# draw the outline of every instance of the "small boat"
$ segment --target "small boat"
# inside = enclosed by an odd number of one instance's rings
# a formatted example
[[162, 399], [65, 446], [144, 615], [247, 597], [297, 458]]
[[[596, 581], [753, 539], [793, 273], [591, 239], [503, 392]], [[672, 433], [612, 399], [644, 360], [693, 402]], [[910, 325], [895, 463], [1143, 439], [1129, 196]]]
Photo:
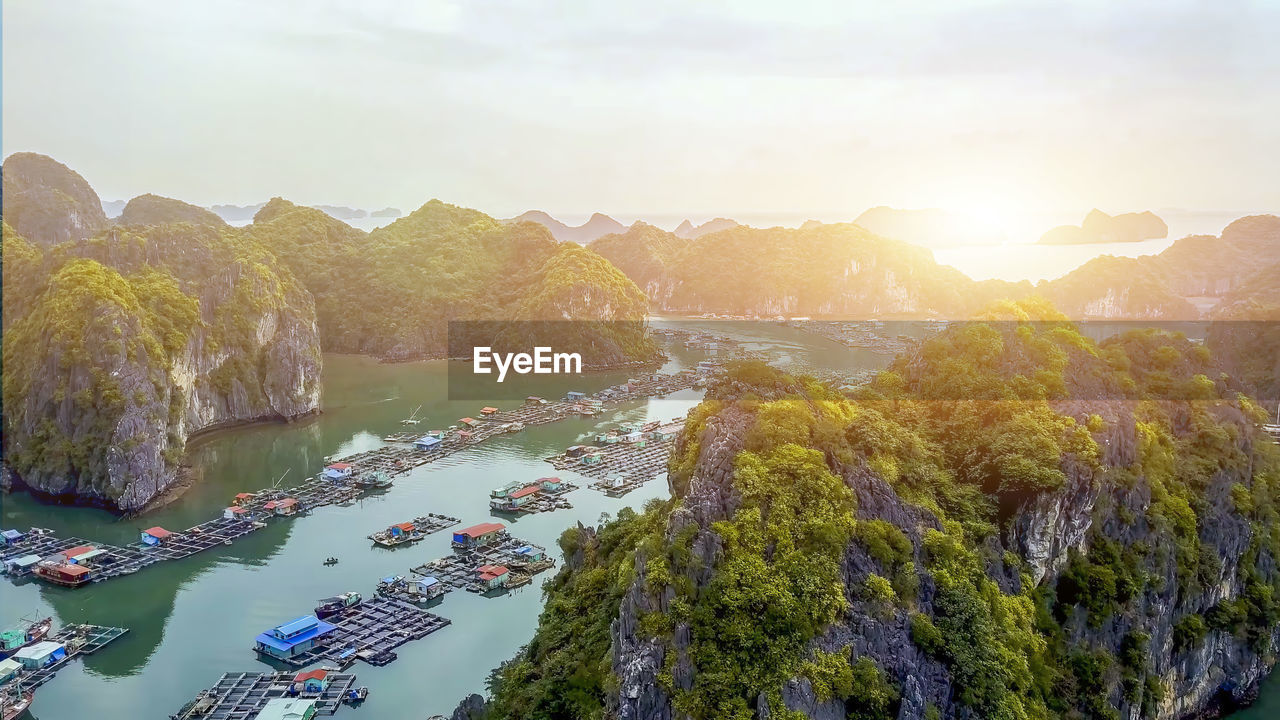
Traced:
[[315, 609], [316, 618], [323, 620], [336, 615], [350, 608], [358, 606], [362, 600], [361, 594], [351, 591], [320, 600]]
[[354, 481], [355, 485], [362, 488], [383, 488], [390, 487], [393, 483], [392, 479], [386, 472], [378, 471], [363, 474]]
[[20, 625], [0, 633], [0, 659], [6, 658], [23, 648], [43, 640], [51, 629], [52, 617], [45, 618], [28, 624], [24, 627]]
[[329, 557], [322, 563], [326, 566], [332, 566], [338, 564], [339, 560], [335, 557]]
[[365, 686], [349, 690], [343, 699], [343, 702], [347, 704], [352, 705], [362, 702], [369, 696], [369, 689]]
[[6, 691], [0, 698], [0, 720], [14, 720], [25, 713], [29, 708], [34, 698], [34, 691], [30, 690], [22, 692], [16, 690], [12, 692]]

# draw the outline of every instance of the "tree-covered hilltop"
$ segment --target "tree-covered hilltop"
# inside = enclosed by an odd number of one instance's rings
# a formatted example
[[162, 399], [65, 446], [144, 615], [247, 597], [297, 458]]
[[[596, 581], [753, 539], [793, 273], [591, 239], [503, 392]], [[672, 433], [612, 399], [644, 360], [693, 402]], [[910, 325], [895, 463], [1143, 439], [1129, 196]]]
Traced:
[[448, 346], [449, 320], [547, 320], [600, 321], [604, 325], [578, 325], [582, 344], [592, 345], [594, 331], [623, 332], [628, 338], [600, 338], [622, 354], [602, 352], [596, 357], [602, 364], [651, 359], [657, 350], [644, 336], [645, 302], [633, 283], [593, 253], [577, 246], [557, 243], [544, 228], [532, 223], [505, 224], [482, 213], [433, 200], [407, 216], [367, 235], [316, 210], [275, 199], [262, 209], [247, 230], [291, 266], [315, 296], [325, 349], [369, 354], [388, 359], [413, 359], [445, 356]]
[[40, 246], [89, 237], [107, 226], [108, 222], [99, 198], [84, 178], [66, 166], [46, 156], [34, 153], [22, 152], [10, 155], [3, 163], [0, 182], [4, 220], [17, 233]]
[[488, 705], [459, 711], [469, 718], [747, 718], [898, 719], [1181, 718], [1246, 696], [1270, 666], [1278, 638], [1280, 449], [1256, 427], [1264, 414], [1217, 366], [1208, 350], [1179, 336], [1141, 330], [1095, 343], [1037, 300], [995, 307], [985, 322], [959, 325], [930, 340], [850, 397], [760, 364], [734, 365], [690, 416], [670, 464], [671, 501], [651, 501], [640, 514], [626, 509], [599, 529], [572, 527], [559, 540], [566, 564], [545, 587], [547, 602], [532, 642], [492, 675]]
[[709, 312], [766, 316], [793, 315], [856, 318], [895, 316], [964, 318], [998, 297], [1029, 295], [1031, 283], [975, 282], [956, 269], [938, 264], [928, 249], [877, 236], [853, 224], [808, 224], [800, 229], [735, 227], [687, 240], [646, 225], [636, 225], [625, 233], [601, 238], [591, 246], [633, 278], [659, 309], [685, 313]]
[[183, 223], [108, 229], [89, 239], [62, 243], [40, 250], [4, 224], [5, 277], [4, 289], [3, 384], [6, 466], [18, 483], [40, 494], [127, 510], [138, 510], [175, 482], [186, 438], [194, 432], [221, 425], [267, 418], [291, 418], [316, 410], [319, 399], [319, 348], [311, 296], [272, 254], [237, 230]]
[[226, 222], [214, 212], [182, 201], [153, 194], [145, 194], [132, 199], [126, 204], [117, 220], [120, 225], [152, 225], [177, 222], [183, 222], [220, 227], [226, 226]]

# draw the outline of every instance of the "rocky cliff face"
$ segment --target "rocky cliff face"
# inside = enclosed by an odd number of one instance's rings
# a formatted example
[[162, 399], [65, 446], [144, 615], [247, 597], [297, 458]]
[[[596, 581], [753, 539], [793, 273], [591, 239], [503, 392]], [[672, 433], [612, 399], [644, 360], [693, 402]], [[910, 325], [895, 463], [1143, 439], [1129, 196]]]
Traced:
[[[1280, 449], [1256, 429], [1261, 413], [1231, 385], [1207, 380], [1208, 358], [1184, 339], [1156, 334], [1135, 335], [1096, 346], [1058, 331], [1006, 334], [1003, 349], [992, 349], [996, 334], [972, 331], [899, 363], [851, 407], [776, 372], [745, 370], [712, 387], [674, 450], [671, 471], [673, 501], [603, 528], [567, 534], [565, 570], [548, 587], [548, 608], [530, 648], [500, 670], [488, 717], [533, 717], [567, 700], [553, 676], [595, 666], [598, 647], [609, 670], [597, 687], [600, 716], [637, 720], [799, 717], [831, 719], [1124, 718], [1178, 719], [1205, 716], [1246, 701], [1270, 668], [1280, 634], [1273, 588], [1280, 579], [1270, 530]], [[928, 389], [934, 361], [963, 398], [972, 396], [960, 360], [985, 366], [979, 386], [1031, 360], [1045, 372], [1062, 372], [1066, 391], [1015, 422], [1041, 429], [997, 430], [1004, 407], [976, 405], [992, 430], [973, 432], [971, 416], [942, 397], [934, 407], [912, 387]], [[593, 611], [573, 604], [585, 587], [619, 581], [601, 612], [609, 617], [607, 649], [579, 640], [560, 623]], [[915, 399], [899, 411], [944, 422], [935, 430], [890, 418], [885, 398], [904, 385]], [[810, 626], [806, 617], [827, 602], [826, 559], [839, 595], [836, 610]], [[1059, 428], [1073, 439], [1043, 454], [1048, 428]], [[1048, 341], [1071, 358], [1062, 366], [1045, 360]], [[1113, 375], [1097, 357], [1127, 358], [1126, 370]], [[590, 697], [593, 687], [585, 682], [572, 697]], [[619, 550], [620, 535], [632, 542], [630, 555]], [[1196, 402], [1183, 396], [1194, 385]]]
[[64, 165], [44, 155], [23, 152], [10, 155], [3, 164], [3, 211], [5, 222], [26, 239], [41, 246], [87, 238], [107, 226], [108, 222], [99, 198], [83, 177]]
[[175, 481], [186, 440], [192, 434], [218, 426], [264, 419], [292, 419], [318, 409], [320, 353], [313, 305], [310, 296], [274, 258], [226, 231], [188, 225], [168, 225], [135, 231], [111, 230], [91, 240], [63, 245], [45, 254], [40, 266], [47, 280], [26, 312], [7, 326], [4, 339], [6, 458], [19, 483], [40, 494], [127, 511], [139, 510]]

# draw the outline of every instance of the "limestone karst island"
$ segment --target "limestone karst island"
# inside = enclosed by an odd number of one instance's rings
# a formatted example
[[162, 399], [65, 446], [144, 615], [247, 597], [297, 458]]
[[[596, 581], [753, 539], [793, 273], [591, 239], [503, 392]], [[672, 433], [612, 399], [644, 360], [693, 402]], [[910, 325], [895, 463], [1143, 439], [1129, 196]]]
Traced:
[[759, 2], [724, 3], [209, 0], [200, 3], [11, 1], [0, 6], [0, 720], [915, 720], [1269, 720], [1280, 717], [1280, 208], [1274, 148], [1280, 147], [1279, 5], [1256, 0], [1225, 4]]

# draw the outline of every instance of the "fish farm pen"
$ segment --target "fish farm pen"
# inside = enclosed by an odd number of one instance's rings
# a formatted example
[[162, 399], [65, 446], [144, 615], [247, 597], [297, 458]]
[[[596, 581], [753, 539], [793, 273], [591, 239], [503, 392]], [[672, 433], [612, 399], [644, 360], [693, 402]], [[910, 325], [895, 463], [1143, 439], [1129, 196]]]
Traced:
[[316, 715], [333, 715], [355, 687], [356, 676], [352, 674], [329, 672], [325, 675], [323, 689], [316, 691], [294, 690], [296, 674], [289, 672], [272, 673], [225, 673], [213, 687], [203, 691], [178, 712], [170, 716], [170, 720], [251, 720], [272, 700], [278, 698], [295, 698], [315, 701]]
[[394, 649], [408, 642], [420, 639], [449, 625], [452, 621], [404, 602], [375, 596], [354, 606], [342, 610], [326, 620], [336, 628], [313, 648], [287, 657], [267, 656], [270, 660], [282, 662], [292, 667], [300, 668], [322, 661], [331, 662], [344, 669], [359, 659], [373, 666], [384, 666], [398, 659]]
[[52, 680], [57, 673], [75, 658], [94, 653], [126, 634], [129, 629], [123, 628], [82, 624], [76, 624], [64, 627], [56, 633], [46, 638], [44, 642], [59, 643], [64, 649], [62, 656], [41, 667], [20, 673], [1, 687], [17, 686], [24, 690], [33, 690]]

